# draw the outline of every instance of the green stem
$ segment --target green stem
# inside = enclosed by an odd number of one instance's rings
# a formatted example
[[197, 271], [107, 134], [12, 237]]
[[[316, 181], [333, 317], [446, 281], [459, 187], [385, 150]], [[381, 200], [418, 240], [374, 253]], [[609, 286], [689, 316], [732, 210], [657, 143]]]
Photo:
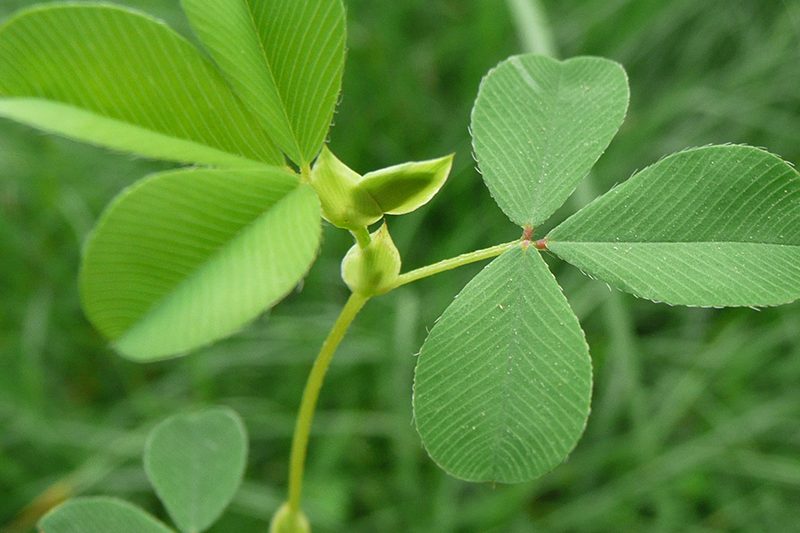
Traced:
[[310, 165], [303, 165], [300, 169], [300, 178], [302, 183], [311, 183], [311, 169]]
[[[289, 489], [288, 506], [291, 513], [299, 515], [306, 455], [314, 412], [327, 370], [338, 347], [356, 316], [370, 298], [358, 293], [352, 293], [324, 342], [310, 372], [303, 394], [293, 436], [289, 470]], [[510, 242], [468, 253], [411, 271], [399, 276], [388, 292], [406, 284], [466, 265], [498, 256], [519, 243], [519, 239]]]
[[371, 236], [368, 229], [365, 227], [350, 231], [360, 248], [365, 249], [371, 242]]
[[312, 422], [319, 394], [323, 384], [326, 373], [337, 348], [357, 315], [370, 298], [353, 292], [349, 298], [324, 342], [310, 372], [303, 394], [294, 432], [291, 451], [289, 477], [289, 497], [288, 504], [291, 512], [296, 513], [300, 512], [300, 505], [305, 461]]
[[516, 245], [520, 243], [519, 239], [506, 243], [464, 254], [402, 274], [397, 279], [390, 287], [387, 292], [407, 284], [450, 270], [476, 262], [496, 257]]

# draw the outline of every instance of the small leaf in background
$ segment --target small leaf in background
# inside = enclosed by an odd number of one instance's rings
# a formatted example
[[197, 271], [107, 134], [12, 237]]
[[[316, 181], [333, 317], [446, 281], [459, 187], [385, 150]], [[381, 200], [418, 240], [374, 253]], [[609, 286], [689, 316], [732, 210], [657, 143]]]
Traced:
[[383, 213], [393, 215], [402, 215], [413, 211], [429, 202], [443, 186], [449, 175], [452, 168], [454, 156], [450, 155], [440, 158], [426, 161], [405, 163], [365, 174], [359, 185], [359, 189], [368, 193], [380, 207]]
[[308, 271], [316, 255], [321, 235], [319, 201], [309, 185], [299, 184], [297, 177], [279, 169], [246, 170], [182, 170], [157, 174], [143, 180], [121, 193], [105, 212], [86, 245], [80, 277], [81, 296], [88, 317], [122, 354], [134, 360], [147, 361], [177, 355], [234, 333], [291, 291]]
[[604, 152], [622, 124], [628, 107], [629, 91], [626, 73], [620, 65], [607, 59], [580, 56], [562, 62], [536, 54], [511, 57], [489, 73], [482, 83], [472, 115], [473, 145], [483, 177], [494, 198], [508, 217], [519, 226], [537, 226], [555, 212], [566, 200]]
[[216, 408], [193, 414], [184, 414], [171, 417], [155, 427], [149, 436], [145, 447], [144, 462], [147, 475], [174, 522], [182, 532], [193, 533], [205, 530], [217, 520], [233, 498], [241, 483], [247, 461], [247, 437], [245, 428], [239, 416], [230, 409]]
[[22, 12], [0, 27], [0, 115], [51, 132], [94, 144], [158, 159], [216, 165], [241, 165], [244, 159], [280, 165], [285, 161], [279, 150], [232, 92], [221, 75], [189, 42], [156, 19], [127, 9], [104, 5], [85, 4], [36, 7]]
[[340, 0], [181, 0], [185, 11], [195, 31], [243, 101], [256, 114], [271, 137], [294, 162], [301, 166], [310, 163], [318, 153], [326, 137], [340, 92], [345, 58], [346, 27], [344, 6]]
[[323, 147], [322, 151], [315, 162], [311, 175], [311, 183], [319, 195], [323, 215], [327, 221], [338, 227], [351, 230], [356, 230], [370, 225], [383, 218], [383, 212], [370, 195], [358, 187], [361, 176], [341, 162], [327, 147]]
[[721, 307], [732, 306], [768, 306], [788, 303], [800, 298], [800, 174], [780, 158], [757, 148], [730, 145], [698, 148], [674, 154], [644, 170], [586, 207], [552, 231], [548, 238], [550, 250], [590, 275], [642, 298], [678, 305]]
[[452, 476], [471, 481], [522, 482], [541, 476], [563, 461], [576, 444], [586, 424], [591, 394], [591, 363], [587, 345], [577, 319], [539, 253], [533, 248], [514, 247], [493, 261], [467, 285], [436, 323], [421, 350], [416, 369], [413, 401], [416, 423], [426, 449], [434, 461]]
[[87, 497], [70, 500], [51, 511], [40, 520], [38, 527], [42, 533], [174, 533], [170, 529], [136, 506], [117, 499], [105, 497]]

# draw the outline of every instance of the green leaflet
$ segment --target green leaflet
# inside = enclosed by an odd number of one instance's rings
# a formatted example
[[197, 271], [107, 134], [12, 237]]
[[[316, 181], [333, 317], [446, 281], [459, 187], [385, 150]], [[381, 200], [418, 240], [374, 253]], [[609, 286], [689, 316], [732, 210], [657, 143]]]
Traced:
[[518, 246], [506, 252], [491, 263], [468, 284], [437, 322], [422, 348], [416, 370], [414, 392], [414, 410], [417, 427], [427, 450], [435, 462], [452, 475], [470, 481], [522, 482], [536, 478], [562, 462], [578, 441], [588, 417], [591, 392], [591, 364], [586, 343], [578, 321], [540, 255], [534, 248]]
[[152, 175], [123, 192], [107, 209], [86, 246], [80, 278], [82, 300], [88, 317], [123, 355], [143, 362], [176, 355], [232, 334], [287, 294], [303, 278], [315, 257], [320, 237], [319, 201], [309, 185], [300, 185], [296, 177], [280, 169], [264, 169], [256, 171], [214, 170], [183, 170]]
[[452, 167], [454, 156], [450, 155], [441, 158], [425, 161], [404, 163], [365, 174], [358, 185], [358, 189], [367, 192], [380, 207], [384, 214], [400, 215], [412, 212], [430, 201], [442, 187], [449, 176]]
[[181, 0], [194, 29], [246, 105], [256, 114], [271, 137], [294, 162], [302, 166], [310, 163], [318, 153], [328, 132], [340, 90], [345, 58], [345, 12], [341, 0]]
[[561, 62], [544, 56], [522, 55], [506, 60], [488, 74], [482, 83], [472, 116], [473, 146], [485, 181], [497, 203], [511, 220], [521, 226], [537, 226], [560, 207], [606, 149], [624, 120], [629, 100], [629, 89], [625, 71], [619, 64], [603, 58], [580, 57]]
[[429, 202], [438, 192], [447, 180], [453, 164], [453, 155], [426, 161], [404, 163], [368, 173], [362, 177], [343, 163], [327, 148], [323, 148], [312, 169], [311, 182], [320, 197], [325, 218], [338, 227], [355, 230], [374, 223], [381, 219], [385, 214], [400, 215], [414, 211]]
[[180, 530], [187, 533], [204, 531], [216, 521], [233, 498], [241, 483], [246, 464], [247, 452], [247, 436], [243, 423], [237, 414], [229, 409], [216, 408], [197, 413], [176, 415], [164, 421], [152, 430], [145, 446], [144, 463], [147, 474], [159, 497], [166, 507], [171, 517]]
[[32, 8], [20, 13], [0, 27], [0, 115], [43, 129], [79, 140], [153, 158], [216, 165], [240, 165], [246, 160], [282, 165], [283, 156], [256, 121], [233, 94], [220, 74], [190, 43], [159, 21], [133, 11], [108, 5], [82, 4]]
[[551, 232], [548, 245], [553, 252], [590, 275], [640, 297], [671, 304], [715, 307], [780, 305], [800, 298], [800, 175], [780, 158], [757, 148], [742, 146], [710, 146], [677, 153], [642, 171], [585, 208]]
[[329, 222], [338, 227], [354, 231], [372, 224], [381, 219], [383, 215], [381, 208], [369, 194], [358, 186], [362, 177], [339, 160], [326, 146], [322, 150], [314, 164], [311, 174], [311, 183], [320, 197], [323, 216]]
[[51, 511], [40, 520], [38, 528], [43, 533], [173, 533], [170, 529], [142, 510], [135, 506], [117, 499], [104, 497], [88, 497], [70, 500]]

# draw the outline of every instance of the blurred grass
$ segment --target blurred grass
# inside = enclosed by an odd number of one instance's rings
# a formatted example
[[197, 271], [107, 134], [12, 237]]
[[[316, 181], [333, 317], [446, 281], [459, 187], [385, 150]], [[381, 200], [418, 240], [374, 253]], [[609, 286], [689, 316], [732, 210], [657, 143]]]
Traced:
[[[518, 486], [467, 485], [444, 476], [426, 457], [413, 427], [409, 400], [414, 358], [427, 329], [479, 266], [445, 274], [372, 302], [343, 345], [324, 388], [310, 453], [307, 505], [318, 532], [739, 531], [798, 531], [800, 513], [800, 305], [764, 310], [693, 310], [657, 305], [616, 294], [556, 261], [551, 262], [587, 332], [596, 374], [594, 410], [585, 436], [567, 463], [539, 481]], [[9, 529], [23, 507], [50, 488], [49, 498], [75, 492], [116, 494], [164, 515], [147, 484], [138, 458], [146, 428], [177, 410], [221, 402], [240, 411], [250, 428], [252, 449], [247, 482], [215, 532], [263, 531], [265, 521], [282, 499], [293, 416], [311, 359], [346, 295], [338, 276], [338, 261], [349, 246], [348, 237], [328, 228], [321, 258], [299, 292], [240, 335], [186, 359], [146, 366], [131, 364], [111, 353], [81, 315], [75, 282], [81, 242], [106, 203], [120, 189], [146, 173], [166, 166], [85, 147], [3, 121], [0, 125], [0, 435], [0, 525]], [[544, 1], [556, 47], [564, 57], [582, 54], [604, 55], [624, 63], [632, 83], [632, 105], [626, 124], [571, 208], [673, 150], [710, 143], [733, 142], [760, 145], [800, 163], [800, 2], [735, 0], [552, 0]], [[490, 67], [521, 48], [507, 4], [498, 0], [408, 0], [404, 2], [348, 1], [350, 30], [348, 65], [343, 96], [330, 146], [358, 171], [456, 151], [456, 170], [441, 195], [419, 213], [389, 221], [408, 268], [515, 237], [517, 232], [495, 207], [473, 167], [468, 136], [469, 112], [481, 78]], [[157, 14], [188, 35], [186, 21], [172, 0], [131, 0], [123, 3]], [[0, 18], [33, 2], [3, 0]], [[569, 215], [567, 207], [552, 222]]]

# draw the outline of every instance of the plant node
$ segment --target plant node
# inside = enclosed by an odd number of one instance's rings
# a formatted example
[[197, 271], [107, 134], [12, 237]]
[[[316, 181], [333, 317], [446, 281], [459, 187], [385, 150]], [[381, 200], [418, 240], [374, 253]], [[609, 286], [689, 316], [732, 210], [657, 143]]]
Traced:
[[527, 242], [531, 241], [533, 237], [534, 229], [531, 225], [526, 225], [523, 229], [523, 233], [520, 241]]

